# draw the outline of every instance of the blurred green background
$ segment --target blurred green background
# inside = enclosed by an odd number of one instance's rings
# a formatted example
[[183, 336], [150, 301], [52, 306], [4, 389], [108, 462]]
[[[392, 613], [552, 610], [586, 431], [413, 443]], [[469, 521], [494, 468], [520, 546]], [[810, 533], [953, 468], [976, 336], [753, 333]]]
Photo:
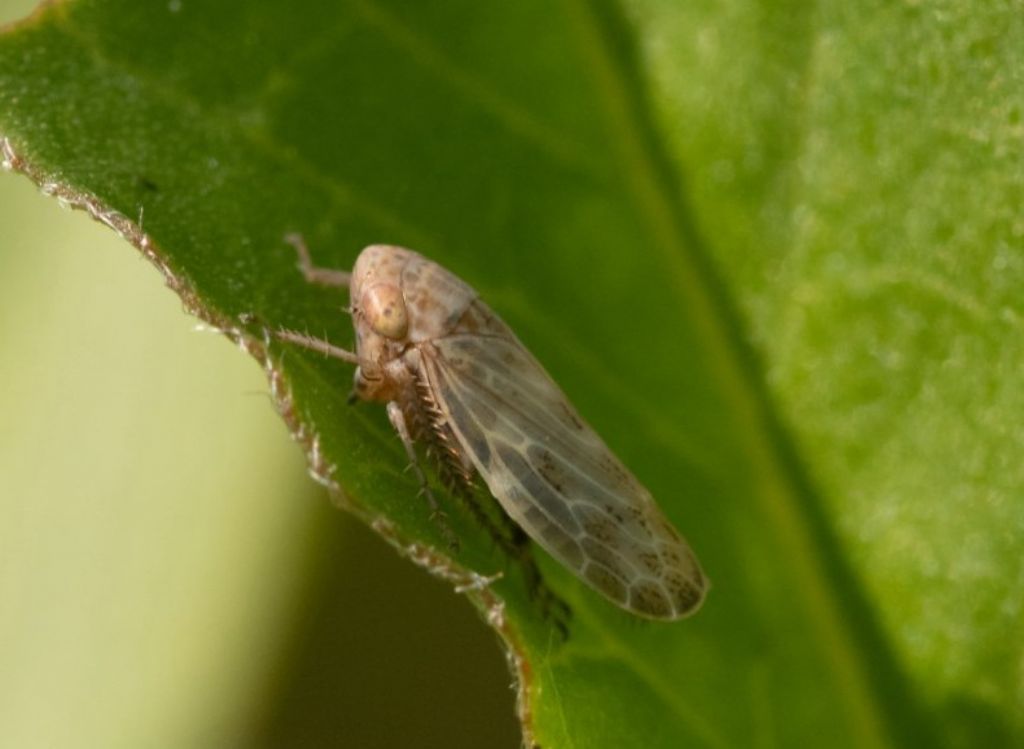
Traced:
[[[157, 273], [132, 247], [84, 215], [64, 210], [23, 177], [1, 173], [0, 183], [0, 410], [5, 414], [0, 437], [0, 747], [204, 747], [208, 746], [513, 747], [519, 743], [509, 672], [493, 635], [451, 590], [403, 560], [348, 515], [330, 506], [326, 494], [305, 475], [304, 460], [267, 398], [266, 380], [256, 363], [218, 334], [199, 331]], [[35, 4], [0, 0], [0, 24], [25, 16]]]

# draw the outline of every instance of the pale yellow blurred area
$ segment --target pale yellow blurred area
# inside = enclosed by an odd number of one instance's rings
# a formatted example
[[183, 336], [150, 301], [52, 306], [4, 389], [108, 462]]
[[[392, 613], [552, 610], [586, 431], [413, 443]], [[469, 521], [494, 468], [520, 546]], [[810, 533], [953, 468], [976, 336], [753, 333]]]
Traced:
[[304, 572], [302, 539], [309, 535], [316, 497], [294, 493], [305, 484], [304, 462], [267, 398], [265, 377], [256, 363], [217, 334], [200, 332], [153, 268], [112, 232], [42, 196], [24, 177], [0, 177], [0, 449], [0, 745], [14, 747], [139, 747], [213, 745], [229, 738], [261, 694], [297, 585]]
[[[303, 460], [267, 399], [265, 377], [256, 363], [215, 334], [199, 332], [149, 264], [109, 230], [39, 194], [26, 178], [5, 174], [0, 175], [0, 516], [0, 745], [8, 748], [61, 747], [222, 746], [233, 744], [271, 688], [266, 673], [277, 663], [310, 562], [301, 540], [311, 532], [317, 508], [313, 491], [286, 502], [305, 481]], [[0, 22], [21, 16], [33, 4], [0, 2]]]

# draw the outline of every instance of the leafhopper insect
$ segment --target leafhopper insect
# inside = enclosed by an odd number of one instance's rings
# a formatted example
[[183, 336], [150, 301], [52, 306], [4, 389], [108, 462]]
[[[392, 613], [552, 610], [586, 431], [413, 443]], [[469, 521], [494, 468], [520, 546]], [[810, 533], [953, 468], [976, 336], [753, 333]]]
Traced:
[[425, 440], [439, 447], [448, 471], [469, 483], [478, 475], [510, 518], [553, 557], [618, 606], [645, 618], [673, 620], [696, 612], [709, 585], [693, 552], [652, 500], [650, 494], [581, 417], [549, 375], [500, 318], [458, 277], [415, 252], [398, 246], [372, 245], [361, 251], [351, 272], [316, 267], [300, 238], [290, 236], [307, 282], [348, 288], [356, 338], [355, 353], [291, 329], [277, 331], [280, 339], [356, 364], [354, 394], [359, 400], [382, 401], [434, 510], [438, 510], [418, 462], [413, 439]]

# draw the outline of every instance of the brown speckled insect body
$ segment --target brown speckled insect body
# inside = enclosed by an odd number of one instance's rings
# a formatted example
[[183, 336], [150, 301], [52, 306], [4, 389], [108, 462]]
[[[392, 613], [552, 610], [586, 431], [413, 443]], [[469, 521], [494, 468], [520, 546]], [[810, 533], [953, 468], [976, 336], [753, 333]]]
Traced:
[[509, 517], [551, 555], [618, 606], [650, 619], [676, 619], [694, 613], [703, 601], [708, 583], [692, 550], [656, 506], [650, 494], [586, 424], [548, 374], [493, 311], [459, 278], [413, 251], [396, 246], [372, 245], [361, 251], [351, 274], [314, 267], [302, 243], [293, 237], [304, 275], [310, 282], [349, 287], [356, 338], [355, 354], [318, 339], [292, 331], [281, 331], [278, 337], [357, 364], [354, 393], [360, 399], [386, 402], [388, 416], [402, 440], [424, 488], [427, 481], [417, 465], [413, 438], [428, 439], [441, 449], [447, 475], [467, 484], [478, 474]]

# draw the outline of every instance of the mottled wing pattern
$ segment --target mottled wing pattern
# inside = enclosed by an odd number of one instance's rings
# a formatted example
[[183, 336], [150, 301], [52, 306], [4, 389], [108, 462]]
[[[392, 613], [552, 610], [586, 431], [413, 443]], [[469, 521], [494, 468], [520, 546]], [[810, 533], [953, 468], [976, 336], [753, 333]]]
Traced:
[[502, 324], [496, 334], [462, 333], [435, 340], [423, 350], [422, 365], [434, 394], [451, 427], [487, 485], [507, 513], [545, 549], [615, 603], [638, 614], [659, 619], [675, 619], [696, 611], [703, 599], [707, 583], [692, 551], [653, 502], [649, 493], [585, 423], [541, 366]]

